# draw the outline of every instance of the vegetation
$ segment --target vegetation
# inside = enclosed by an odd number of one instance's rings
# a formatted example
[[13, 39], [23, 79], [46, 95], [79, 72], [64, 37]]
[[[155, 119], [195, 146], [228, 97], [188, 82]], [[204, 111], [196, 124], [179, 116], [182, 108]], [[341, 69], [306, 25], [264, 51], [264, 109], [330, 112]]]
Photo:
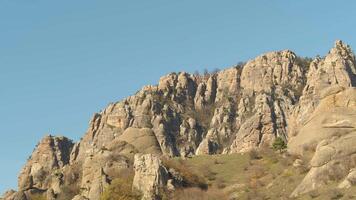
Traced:
[[280, 153], [287, 148], [287, 144], [285, 142], [281, 137], [277, 137], [273, 143], [272, 145], [274, 150], [279, 151]]
[[[163, 159], [163, 164], [168, 168], [174, 169], [181, 174], [185, 182], [182, 188], [177, 188], [173, 191], [169, 191], [165, 188], [161, 188], [161, 200], [213, 200], [217, 199], [221, 200], [234, 199], [289, 199], [289, 196], [292, 192], [303, 179], [308, 169], [302, 165], [298, 167], [293, 166], [294, 161], [300, 158], [284, 153], [282, 154], [269, 148], [261, 150], [253, 150], [252, 153], [246, 153], [226, 155], [203, 155], [185, 159], [177, 158], [169, 158]], [[101, 200], [132, 200], [140, 197], [131, 191], [132, 179], [132, 173], [123, 173], [130, 175], [113, 180], [111, 186], [106, 188]], [[335, 184], [306, 194], [296, 199], [351, 199], [356, 197], [356, 186], [349, 190], [333, 190], [330, 188], [335, 188], [337, 183]]]
[[260, 156], [258, 151], [256, 149], [252, 149], [249, 153], [249, 156], [251, 160], [260, 159], [261, 159], [261, 156]]
[[313, 60], [312, 58], [306, 57], [301, 57], [297, 56], [296, 59], [296, 64], [302, 67], [307, 70], [309, 68], [310, 64]]
[[29, 196], [31, 200], [46, 200], [47, 199], [45, 195], [46, 194], [30, 194]]
[[132, 171], [128, 172], [120, 173], [123, 174], [119, 177], [113, 180], [110, 185], [106, 188], [105, 189], [101, 197], [101, 200], [135, 200], [140, 199], [140, 194], [132, 190], [133, 175]]
[[241, 62], [241, 61], [237, 63], [235, 67], [238, 68], [243, 68], [246, 64], [246, 62]]
[[169, 199], [178, 200], [223, 200], [228, 199], [226, 195], [220, 190], [216, 189], [207, 190], [203, 190], [199, 188], [189, 188], [185, 189], [181, 189], [174, 191], [171, 195]]
[[[265, 149], [261, 151], [254, 150], [253, 153], [222, 155], [207, 155], [197, 156], [187, 159], [170, 159], [169, 161], [184, 167], [184, 171], [186, 171], [205, 180], [208, 187], [202, 190], [196, 187], [178, 190], [167, 199], [221, 199], [221, 200], [233, 198], [231, 199], [287, 199], [289, 196], [305, 175], [305, 171], [302, 173], [292, 165], [296, 158], [288, 155], [284, 155], [275, 152], [271, 149]], [[177, 196], [183, 196], [179, 198]]]
[[71, 185], [65, 186], [64, 186], [61, 188], [62, 192], [60, 193], [56, 199], [59, 200], [66, 200], [71, 199], [76, 195], [80, 193], [80, 190], [78, 185], [74, 184]]
[[187, 166], [185, 162], [184, 162], [180, 159], [163, 159], [163, 165], [168, 168], [176, 170], [182, 177], [184, 182], [183, 183], [185, 187], [198, 187], [202, 189], [207, 189], [207, 185], [205, 179], [201, 176], [197, 175], [191, 171], [189, 167]]
[[218, 73], [220, 70], [221, 69], [216, 68], [214, 69], [213, 69], [210, 73], [208, 69], [204, 69], [202, 75], [199, 71], [195, 71], [194, 74], [197, 78], [198, 77], [209, 78], [209, 77], [214, 75]]

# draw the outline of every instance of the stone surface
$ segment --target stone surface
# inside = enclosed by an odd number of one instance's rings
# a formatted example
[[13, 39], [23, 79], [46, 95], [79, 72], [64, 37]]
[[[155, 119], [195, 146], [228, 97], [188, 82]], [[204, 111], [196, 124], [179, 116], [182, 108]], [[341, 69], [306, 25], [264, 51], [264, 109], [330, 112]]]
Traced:
[[342, 189], [347, 189], [355, 185], [356, 183], [356, 169], [354, 168], [355, 169], [351, 169], [349, 174], [347, 176], [344, 181], [340, 183], [338, 187]]
[[136, 154], [134, 161], [134, 168], [135, 174], [133, 182], [133, 189], [139, 191], [142, 195], [142, 200], [154, 200], [159, 199], [159, 192], [160, 188], [167, 185], [168, 177], [168, 172], [166, 168], [162, 165], [161, 161], [157, 155], [149, 154]]
[[59, 187], [62, 177], [55, 172], [60, 169], [69, 164], [70, 154], [73, 144], [68, 138], [62, 137], [47, 136], [42, 139], [35, 150], [32, 154], [25, 166], [20, 173], [19, 178], [18, 184], [19, 190], [26, 190], [34, 188], [42, 190], [46, 190], [52, 188], [56, 192], [61, 192]]
[[16, 194], [16, 191], [14, 190], [9, 190], [5, 192], [0, 199], [7, 200], [13, 200]]
[[[354, 117], [356, 76], [355, 57], [349, 46], [339, 40], [324, 58], [316, 58], [312, 61], [300, 57], [288, 50], [267, 53], [249, 61], [245, 64], [219, 71], [202, 75], [184, 73], [172, 73], [162, 77], [156, 86], [145, 86], [134, 95], [115, 103], [111, 103], [104, 109], [93, 116], [89, 123], [89, 127], [82, 139], [74, 144], [66, 138], [49, 136], [42, 140], [24, 167], [19, 177], [19, 191], [11, 195], [20, 197], [33, 188], [46, 191], [49, 196], [63, 193], [65, 188], [71, 188], [74, 198], [98, 199], [106, 186], [124, 169], [132, 167], [134, 160], [139, 174], [149, 177], [160, 177], [160, 180], [152, 180], [145, 185], [136, 178], [136, 187], [147, 193], [156, 194], [156, 186], [169, 180], [163, 180], [164, 171], [154, 155], [190, 157], [195, 155], [246, 152], [252, 149], [269, 147], [277, 136], [288, 142], [288, 152], [302, 156], [316, 150], [309, 164], [313, 167], [295, 191], [295, 195], [301, 194], [312, 188], [322, 187], [322, 181], [315, 182], [315, 178], [322, 180], [335, 176], [334, 170], [341, 172], [340, 177], [344, 179], [352, 166], [348, 161], [353, 155], [353, 148], [347, 140], [353, 141], [353, 132], [356, 126]], [[154, 169], [148, 174], [141, 170], [152, 165]], [[136, 153], [148, 154], [147, 160], [141, 155], [134, 159]]]
[[[316, 108], [310, 119], [301, 130], [299, 134], [290, 140], [289, 145], [289, 151], [292, 153], [302, 155], [315, 150], [315, 152], [310, 162], [311, 169], [300, 184], [294, 191], [292, 196], [296, 196], [316, 189], [322, 187], [331, 180], [340, 180], [346, 177], [346, 180], [339, 187], [348, 187], [348, 180], [347, 175], [350, 169], [356, 167], [356, 117], [356, 88], [351, 88], [335, 94], [329, 95], [324, 98]], [[350, 173], [350, 181], [352, 178], [353, 173]]]

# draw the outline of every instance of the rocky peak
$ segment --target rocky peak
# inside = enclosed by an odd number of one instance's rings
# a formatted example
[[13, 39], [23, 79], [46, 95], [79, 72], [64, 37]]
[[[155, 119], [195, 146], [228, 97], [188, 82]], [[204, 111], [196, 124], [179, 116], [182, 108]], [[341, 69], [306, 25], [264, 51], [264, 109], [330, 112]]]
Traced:
[[346, 45], [343, 41], [339, 40], [336, 40], [334, 44], [334, 47], [330, 50], [330, 54], [339, 55], [343, 57], [345, 59], [350, 59], [355, 60], [355, 57], [351, 48], [347, 43]]
[[[83, 138], [75, 144], [63, 137], [47, 136], [41, 141], [22, 171], [19, 178], [19, 190], [23, 192], [35, 188], [56, 195], [61, 193], [63, 185], [67, 184], [64, 179], [73, 180], [82, 190], [77, 198], [98, 199], [104, 188], [117, 176], [117, 169], [130, 168], [135, 160], [137, 172], [151, 177], [152, 181], [158, 181], [156, 171], [151, 173], [147, 166], [154, 165], [156, 170], [160, 165], [155, 156], [134, 158], [134, 154], [139, 153], [185, 157], [200, 154], [211, 154], [245, 152], [255, 148], [269, 147], [278, 135], [287, 142], [297, 135], [326, 94], [335, 93], [356, 85], [356, 70], [355, 58], [350, 47], [338, 40], [325, 58], [316, 58], [312, 61], [299, 57], [291, 51], [285, 50], [263, 54], [241, 66], [235, 66], [217, 72], [200, 75], [193, 75], [184, 72], [172, 73], [162, 77], [156, 86], [146, 86], [135, 94], [121, 101], [109, 104], [104, 110], [94, 115]], [[154, 182], [148, 188], [137, 179], [137, 187], [151, 192]]]
[[58, 176], [55, 172], [69, 164], [70, 157], [70, 153], [72, 149], [73, 145], [72, 141], [65, 137], [57, 137], [49, 135], [43, 138], [39, 143], [24, 167], [20, 173], [18, 181], [18, 187], [20, 191], [37, 190], [46, 191], [50, 189], [58, 192], [60, 191], [59, 187], [62, 177]]
[[298, 108], [295, 111], [296, 124], [303, 124], [309, 117], [319, 103], [321, 98], [321, 93], [325, 90], [330, 87], [339, 86], [345, 88], [352, 87], [356, 86], [356, 66], [355, 57], [350, 47], [342, 42], [341, 40], [336, 41], [334, 46], [324, 58], [316, 58], [310, 65], [310, 69], [307, 75], [307, 81], [306, 85], [303, 90], [303, 94], [300, 100]]
[[255, 59], [248, 62], [244, 67], [242, 71], [241, 78], [241, 88], [245, 89], [245, 90], [259, 93], [263, 91], [269, 93], [273, 92], [273, 90], [282, 88], [286, 89], [291, 88], [296, 91], [301, 90], [305, 83], [305, 78], [306, 66], [302, 66], [298, 61], [297, 56], [292, 52], [288, 50], [282, 51], [269, 53], [259, 56]]

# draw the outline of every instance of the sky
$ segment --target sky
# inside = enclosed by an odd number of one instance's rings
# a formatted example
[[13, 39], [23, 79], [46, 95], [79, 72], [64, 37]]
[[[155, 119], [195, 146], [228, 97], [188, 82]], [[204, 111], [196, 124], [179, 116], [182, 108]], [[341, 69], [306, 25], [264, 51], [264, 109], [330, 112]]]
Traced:
[[245, 61], [266, 52], [286, 49], [290, 49], [299, 55], [312, 57], [326, 54], [336, 39], [340, 39], [356, 48], [356, 1], [306, 0], [291, 1], [279, 0], [251, 0], [247, 1], [227, 0], [222, 1], [210, 0], [185, 0], [173, 1], [161, 0], [139, 1], [107, 0], [103, 1], [83, 0], [70, 1], [28, 0], [0, 0], [0, 7], [0, 194], [9, 188], [17, 189], [17, 176], [39, 140], [46, 134], [63, 135], [77, 141], [85, 133], [91, 116], [109, 104], [133, 94], [145, 85], [157, 83], [160, 77], [170, 72], [184, 71], [189, 72], [226, 68], [241, 61]]

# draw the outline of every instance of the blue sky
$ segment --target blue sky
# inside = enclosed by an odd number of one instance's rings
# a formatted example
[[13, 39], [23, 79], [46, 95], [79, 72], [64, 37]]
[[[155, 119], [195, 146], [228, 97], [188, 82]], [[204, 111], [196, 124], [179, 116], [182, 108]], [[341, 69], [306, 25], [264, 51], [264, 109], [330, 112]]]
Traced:
[[0, 193], [10, 188], [16, 188], [18, 173], [39, 140], [47, 133], [62, 135], [78, 140], [85, 132], [92, 114], [101, 110], [109, 103], [119, 100], [134, 93], [144, 85], [157, 83], [160, 76], [173, 71], [182, 71], [193, 72], [197, 70], [223, 68], [254, 57], [268, 51], [290, 49], [302, 56], [326, 55], [336, 39], [341, 39], [352, 46], [356, 46], [356, 1], [321, 1], [300, 0], [296, 1], [256, 0], [243, 1], [229, 0], [222, 1], [210, 0], [191, 0], [169, 1], [165, 0], [133, 1], [109, 0], [103, 1], [81, 0], [72, 1], [66, 0], [57, 1], [39, 0], [1, 0], [0, 5], [0, 178]]

